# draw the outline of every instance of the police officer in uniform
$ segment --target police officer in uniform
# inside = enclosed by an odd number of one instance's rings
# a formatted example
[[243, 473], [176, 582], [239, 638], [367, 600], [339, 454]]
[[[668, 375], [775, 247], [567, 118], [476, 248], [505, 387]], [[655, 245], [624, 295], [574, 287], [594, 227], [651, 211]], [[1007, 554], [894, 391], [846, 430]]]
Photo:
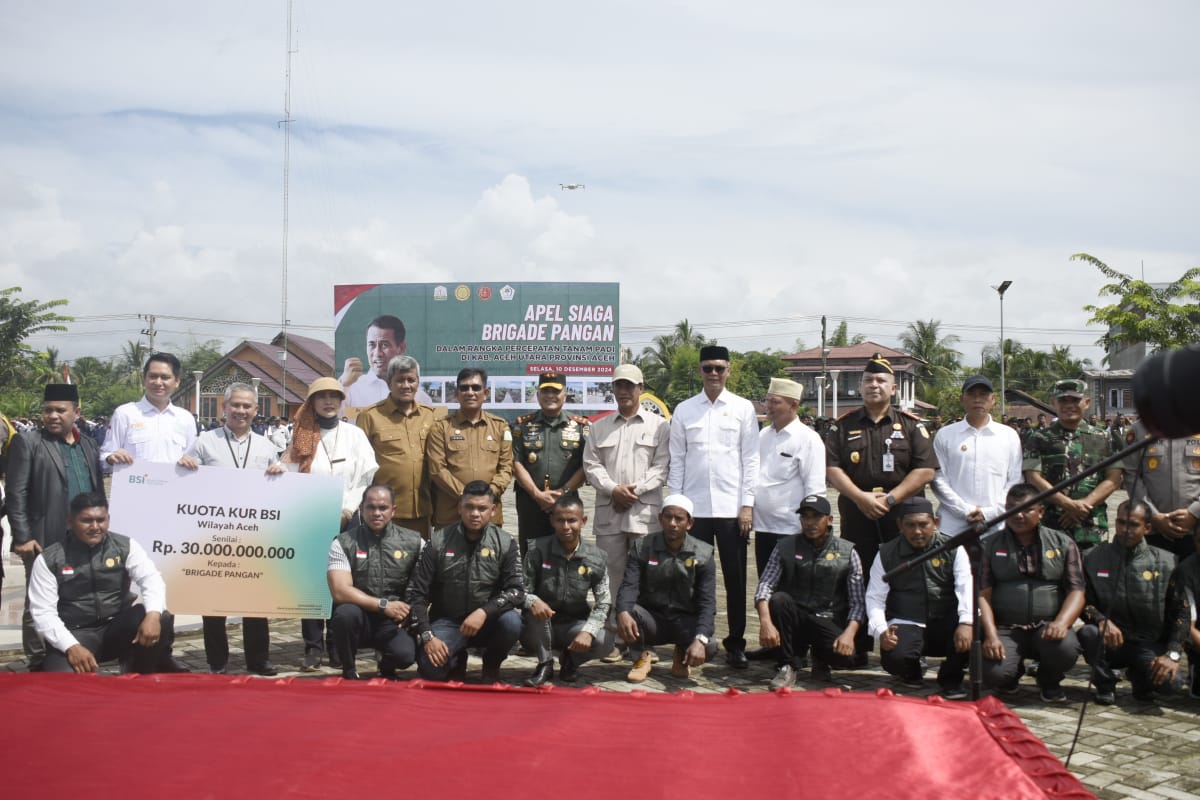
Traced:
[[410, 667], [415, 662], [415, 642], [408, 630], [411, 608], [405, 600], [409, 582], [423, 545], [422, 537], [418, 532], [395, 525], [392, 521], [395, 511], [395, 496], [391, 486], [375, 484], [364, 491], [359, 511], [360, 525], [335, 537], [330, 549], [327, 578], [334, 605], [331, 625], [334, 644], [346, 679], [357, 680], [355, 653], [359, 647], [370, 646], [382, 652], [379, 668], [381, 678], [396, 679], [396, 670]]
[[[842, 537], [853, 543], [862, 563], [873, 564], [880, 545], [899, 536], [897, 505], [910, 497], [924, 494], [924, 488], [934, 477], [938, 464], [930, 435], [919, 418], [893, 406], [891, 400], [895, 390], [895, 374], [888, 361], [877, 353], [866, 363], [861, 383], [864, 405], [841, 416], [831, 427], [826, 443], [826, 482], [839, 492], [838, 504]], [[864, 666], [872, 643], [865, 626], [859, 630], [857, 666]]]
[[560, 373], [551, 372], [540, 375], [537, 394], [540, 411], [521, 416], [512, 425], [515, 489], [518, 519], [518, 539], [522, 556], [527, 551], [528, 543], [536, 539], [554, 535], [554, 528], [550, 521], [555, 501], [565, 493], [579, 488], [584, 483], [583, 454], [589, 431], [589, 423], [585, 418], [563, 413], [566, 378]]
[[1168, 602], [1170, 578], [1175, 566], [1174, 556], [1144, 542], [1151, 528], [1146, 507], [1127, 500], [1118, 507], [1114, 540], [1093, 547], [1084, 557], [1088, 604], [1081, 615], [1086, 623], [1077, 634], [1091, 668], [1096, 702], [1112, 706], [1120, 669], [1125, 667], [1135, 701], [1152, 703], [1155, 693], [1169, 693], [1179, 688], [1182, 647], [1191, 624], [1189, 609]]
[[[1148, 544], [1171, 552], [1181, 559], [1194, 552], [1192, 537], [1200, 517], [1200, 433], [1183, 438], [1157, 441], [1139, 453], [1127, 456], [1123, 464], [1124, 488], [1132, 499], [1146, 503], [1150, 510], [1152, 531], [1146, 538]], [[1147, 436], [1144, 426], [1140, 421], [1126, 433], [1125, 442], [1130, 444]]]
[[[611, 604], [606, 555], [597, 545], [582, 541], [582, 530], [588, 519], [578, 494], [572, 493], [557, 498], [551, 516], [556, 535], [533, 540], [524, 559], [526, 594], [522, 630], [522, 644], [539, 659], [536, 668], [526, 682], [527, 687], [543, 685], [554, 676], [552, 650], [560, 651], [560, 681], [574, 683], [580, 663], [608, 654], [612, 647], [612, 635], [605, 627]], [[589, 592], [595, 601], [592, 606], [588, 601]]]

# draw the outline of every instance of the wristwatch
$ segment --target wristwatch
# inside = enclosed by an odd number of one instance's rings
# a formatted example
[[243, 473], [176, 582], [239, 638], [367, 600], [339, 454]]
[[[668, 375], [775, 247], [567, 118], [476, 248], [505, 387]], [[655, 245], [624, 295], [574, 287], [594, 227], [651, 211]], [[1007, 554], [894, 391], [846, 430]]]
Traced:
[[425, 631], [418, 636], [419, 640], [422, 645], [428, 644], [432, 640], [433, 636], [432, 631]]
[[888, 493], [885, 497], [885, 500], [889, 508], [893, 507], [897, 504], [897, 500], [892, 494]]
[[1175, 650], [1167, 651], [1166, 656], [1172, 661], [1178, 663], [1181, 659], [1181, 653]]
[[706, 647], [709, 642], [709, 637], [703, 634], [698, 634], [693, 638], [700, 643]]
[[387, 607], [389, 602], [387, 598], [380, 598], [378, 602], [378, 606], [379, 610], [384, 611]]

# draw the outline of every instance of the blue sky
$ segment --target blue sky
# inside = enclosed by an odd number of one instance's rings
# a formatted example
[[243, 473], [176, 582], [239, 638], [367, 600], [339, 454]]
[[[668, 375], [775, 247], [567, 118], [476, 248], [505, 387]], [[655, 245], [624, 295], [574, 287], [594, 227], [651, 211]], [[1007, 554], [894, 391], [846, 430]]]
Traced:
[[[620, 280], [625, 343], [637, 349], [684, 317], [736, 349], [819, 345], [819, 315], [853, 319], [851, 330], [894, 345], [906, 320], [936, 318], [960, 338], [968, 363], [998, 334], [999, 305], [990, 285], [1012, 279], [1004, 313], [1008, 334], [1036, 347], [1058, 343], [1100, 360], [1082, 305], [1095, 301], [1101, 276], [1067, 257], [1086, 250], [1117, 268], [1168, 281], [1198, 263], [1200, 58], [1190, 38], [1200, 22], [1196, 3], [1022, 2], [986, 9], [963, 3], [857, 4], [666, 2], [552, 3], [324, 3], [296, 2], [289, 254], [289, 316], [298, 331], [332, 341], [332, 284], [359, 282]], [[115, 355], [143, 326], [132, 314], [159, 314], [160, 346], [210, 339], [269, 338], [281, 316], [282, 132], [286, 3], [9, 2], [0, 32], [0, 281], [38, 299], [65, 297], [78, 321], [67, 336], [39, 337], [67, 357]], [[209, 318], [248, 324], [205, 324], [170, 317]], [[560, 192], [568, 181], [584, 182], [585, 191]]]

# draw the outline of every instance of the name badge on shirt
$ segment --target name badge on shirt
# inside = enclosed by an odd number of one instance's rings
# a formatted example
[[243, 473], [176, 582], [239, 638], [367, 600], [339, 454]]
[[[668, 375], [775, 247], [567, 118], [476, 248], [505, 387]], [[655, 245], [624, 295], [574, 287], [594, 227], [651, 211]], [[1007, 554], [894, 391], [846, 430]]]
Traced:
[[887, 472], [893, 472], [895, 467], [895, 462], [894, 455], [889, 452], [882, 455], [882, 471]]

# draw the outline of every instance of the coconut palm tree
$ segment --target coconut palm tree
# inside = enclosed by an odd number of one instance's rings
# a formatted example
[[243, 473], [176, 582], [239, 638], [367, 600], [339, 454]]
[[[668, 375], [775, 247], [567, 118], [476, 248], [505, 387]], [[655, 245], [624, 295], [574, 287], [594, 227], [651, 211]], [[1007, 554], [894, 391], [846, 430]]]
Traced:
[[919, 392], [923, 395], [932, 395], [947, 384], [955, 382], [961, 367], [960, 363], [961, 353], [954, 347], [960, 339], [954, 335], [941, 336], [940, 320], [918, 320], [908, 325], [900, 340], [905, 351], [918, 360], [916, 371]]

